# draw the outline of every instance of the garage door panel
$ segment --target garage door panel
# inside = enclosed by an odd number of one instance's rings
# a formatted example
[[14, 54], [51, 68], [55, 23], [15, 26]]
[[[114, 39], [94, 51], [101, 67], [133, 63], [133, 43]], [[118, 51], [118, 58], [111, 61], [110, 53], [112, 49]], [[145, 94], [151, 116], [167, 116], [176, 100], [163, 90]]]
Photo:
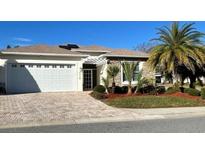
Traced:
[[7, 89], [9, 93], [14, 93], [35, 92], [42, 92], [63, 91], [73, 91], [77, 90], [77, 74], [76, 67], [73, 63], [72, 67], [67, 65], [62, 65], [60, 69], [60, 65], [57, 65], [53, 66], [52, 64], [45, 66], [46, 65], [41, 65], [40, 67], [36, 65], [32, 65], [32, 67], [27, 67], [31, 65], [32, 64], [26, 64], [25, 67], [21, 67], [21, 64], [18, 64], [17, 67], [12, 67], [12, 64], [8, 64], [7, 71], [7, 79], [8, 77], [7, 84]]

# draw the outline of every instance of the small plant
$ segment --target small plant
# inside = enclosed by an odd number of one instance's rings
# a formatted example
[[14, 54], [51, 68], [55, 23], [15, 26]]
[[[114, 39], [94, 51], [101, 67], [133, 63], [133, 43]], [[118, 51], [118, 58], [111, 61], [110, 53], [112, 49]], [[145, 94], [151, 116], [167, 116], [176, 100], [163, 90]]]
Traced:
[[125, 94], [128, 92], [128, 86], [122, 86], [122, 93]]
[[6, 91], [4, 87], [0, 87], [0, 95], [2, 95], [6, 94]]
[[112, 67], [112, 65], [108, 67], [107, 72], [109, 79], [111, 77], [113, 81], [112, 82], [112, 93], [114, 93], [115, 89], [115, 78], [118, 74], [120, 70], [118, 66], [113, 65]]
[[157, 95], [157, 90], [155, 89], [152, 90], [147, 93], [150, 95]]
[[177, 89], [180, 87], [180, 83], [178, 81], [174, 83], [173, 86], [174, 87]]
[[201, 88], [201, 98], [204, 99], [205, 99], [205, 88]]
[[175, 92], [180, 92], [180, 89], [177, 87], [169, 87], [166, 92], [168, 94], [177, 93]]
[[140, 88], [138, 92], [143, 93], [141, 94], [148, 93], [153, 93], [153, 91], [156, 91], [155, 87], [152, 85], [148, 85], [146, 86], [145, 86], [141, 88]]
[[193, 96], [200, 96], [201, 92], [199, 90], [191, 88], [186, 88], [185, 87], [184, 92], [189, 94]]
[[119, 86], [115, 86], [115, 93], [120, 94], [122, 94], [122, 88]]
[[107, 98], [107, 95], [104, 93], [100, 93], [96, 91], [93, 91], [90, 95], [96, 99], [103, 99]]
[[102, 85], [98, 85], [92, 90], [95, 92], [101, 93], [105, 93], [106, 90], [104, 86]]
[[183, 93], [184, 93], [184, 89], [186, 88], [183, 87], [179, 87], [180, 91]]
[[166, 92], [165, 86], [158, 86], [157, 85], [156, 90], [158, 94], [162, 94]]

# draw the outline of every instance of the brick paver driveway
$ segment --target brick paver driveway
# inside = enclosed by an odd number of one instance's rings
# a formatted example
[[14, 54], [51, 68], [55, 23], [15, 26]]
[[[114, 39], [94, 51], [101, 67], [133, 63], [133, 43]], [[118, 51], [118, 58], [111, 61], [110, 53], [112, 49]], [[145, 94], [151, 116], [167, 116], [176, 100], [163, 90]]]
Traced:
[[85, 92], [67, 92], [65, 93], [40, 93], [24, 94], [12, 95], [0, 96], [0, 127], [30, 125], [39, 125], [48, 123], [63, 122], [67, 122], [75, 120], [80, 120], [94, 118], [107, 118], [112, 117], [123, 116], [127, 114], [127, 113], [121, 110], [110, 107], [101, 102], [96, 100], [91, 97]]

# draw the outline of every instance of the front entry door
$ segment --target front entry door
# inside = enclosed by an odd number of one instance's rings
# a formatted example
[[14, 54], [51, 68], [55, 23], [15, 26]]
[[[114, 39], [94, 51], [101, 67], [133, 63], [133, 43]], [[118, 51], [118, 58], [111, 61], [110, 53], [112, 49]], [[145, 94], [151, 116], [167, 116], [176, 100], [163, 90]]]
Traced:
[[84, 86], [84, 90], [92, 90], [93, 88], [93, 70], [91, 69], [84, 69], [83, 72], [83, 78], [84, 82], [83, 80]]

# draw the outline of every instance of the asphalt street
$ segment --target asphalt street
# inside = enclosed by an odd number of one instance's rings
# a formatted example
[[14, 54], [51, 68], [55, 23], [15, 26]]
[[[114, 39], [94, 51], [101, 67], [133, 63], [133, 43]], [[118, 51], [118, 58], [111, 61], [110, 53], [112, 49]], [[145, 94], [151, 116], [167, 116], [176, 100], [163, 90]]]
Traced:
[[98, 123], [79, 124], [69, 125], [56, 125], [48, 126], [28, 127], [16, 128], [0, 129], [0, 133], [204, 133], [205, 131], [205, 116], [203, 117], [192, 117], [188, 118], [166, 119], [148, 120], [138, 121], [120, 122]]

